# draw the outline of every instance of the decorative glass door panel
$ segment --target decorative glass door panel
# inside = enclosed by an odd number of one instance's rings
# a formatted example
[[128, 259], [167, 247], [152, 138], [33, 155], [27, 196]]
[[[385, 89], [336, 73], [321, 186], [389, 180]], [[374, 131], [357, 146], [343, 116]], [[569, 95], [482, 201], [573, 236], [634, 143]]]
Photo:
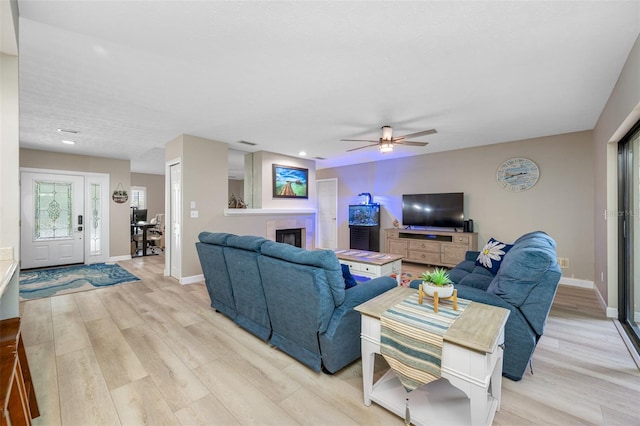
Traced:
[[72, 211], [72, 185], [66, 182], [34, 181], [35, 215], [35, 231], [34, 240], [61, 239], [68, 239], [73, 238]]
[[102, 233], [101, 224], [101, 185], [96, 183], [91, 183], [89, 191], [90, 215], [88, 218], [88, 223], [90, 243], [90, 253], [92, 256], [101, 254], [101, 237]]

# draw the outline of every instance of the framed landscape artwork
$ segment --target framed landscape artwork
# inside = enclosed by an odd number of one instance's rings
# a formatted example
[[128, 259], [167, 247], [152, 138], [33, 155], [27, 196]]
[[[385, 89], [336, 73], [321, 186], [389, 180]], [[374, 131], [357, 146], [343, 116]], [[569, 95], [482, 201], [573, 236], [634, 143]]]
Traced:
[[281, 165], [273, 164], [273, 198], [308, 198], [308, 169]]

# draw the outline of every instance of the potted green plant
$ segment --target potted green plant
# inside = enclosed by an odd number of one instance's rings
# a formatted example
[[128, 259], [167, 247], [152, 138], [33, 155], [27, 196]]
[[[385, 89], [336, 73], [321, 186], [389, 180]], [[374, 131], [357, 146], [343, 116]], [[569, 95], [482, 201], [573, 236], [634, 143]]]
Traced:
[[437, 291], [439, 297], [449, 297], [453, 294], [454, 286], [449, 276], [447, 269], [443, 268], [435, 268], [432, 272], [426, 271], [419, 277], [423, 282], [423, 289], [429, 296], [433, 296], [435, 291]]

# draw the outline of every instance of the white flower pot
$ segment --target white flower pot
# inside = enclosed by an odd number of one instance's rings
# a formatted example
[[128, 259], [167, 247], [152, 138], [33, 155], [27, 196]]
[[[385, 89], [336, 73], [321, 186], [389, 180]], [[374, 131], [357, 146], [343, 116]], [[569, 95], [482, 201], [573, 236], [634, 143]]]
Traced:
[[454, 289], [454, 285], [450, 284], [445, 286], [437, 286], [429, 282], [423, 281], [423, 289], [428, 296], [433, 297], [436, 290], [439, 298], [444, 298], [452, 296]]

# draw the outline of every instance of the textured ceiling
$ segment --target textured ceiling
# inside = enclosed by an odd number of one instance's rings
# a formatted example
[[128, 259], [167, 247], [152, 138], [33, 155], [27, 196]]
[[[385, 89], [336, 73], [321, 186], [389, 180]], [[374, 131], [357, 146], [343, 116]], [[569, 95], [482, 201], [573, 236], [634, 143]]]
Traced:
[[[263, 150], [296, 156], [302, 149], [311, 157], [325, 157], [317, 162], [317, 168], [337, 166], [592, 129], [612, 89], [640, 29], [640, 4], [635, 1], [388, 2], [156, 1], [49, 1], [18, 0], [20, 15], [20, 147], [129, 159], [134, 172], [164, 173], [164, 144], [183, 133], [228, 143], [232, 149], [251, 151]], [[375, 148], [344, 152], [362, 144], [338, 141], [342, 138], [377, 138], [382, 125], [393, 125], [395, 136], [436, 127], [439, 133], [418, 139], [430, 143], [425, 148], [402, 146], [384, 156]], [[78, 135], [60, 135], [58, 128], [78, 130]], [[61, 139], [75, 139], [75, 146], [62, 145]], [[242, 140], [258, 144], [254, 148], [237, 143]]]

